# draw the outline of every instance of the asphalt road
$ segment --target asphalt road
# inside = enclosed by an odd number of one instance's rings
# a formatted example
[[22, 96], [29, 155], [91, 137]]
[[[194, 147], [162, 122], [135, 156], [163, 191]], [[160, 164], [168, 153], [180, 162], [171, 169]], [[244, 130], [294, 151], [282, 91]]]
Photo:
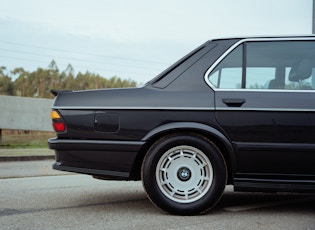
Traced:
[[[164, 213], [152, 205], [147, 198], [140, 182], [121, 182], [96, 180], [89, 176], [72, 174], [41, 176], [32, 177], [29, 173], [29, 177], [0, 179], [0, 229], [190, 229], [303, 229], [315, 229], [315, 195], [287, 194], [237, 193], [232, 191], [232, 187], [228, 186], [221, 201], [213, 211], [200, 216], [175, 216]], [[46, 166], [47, 162], [35, 162]], [[5, 163], [1, 163], [0, 168], [4, 167]]]

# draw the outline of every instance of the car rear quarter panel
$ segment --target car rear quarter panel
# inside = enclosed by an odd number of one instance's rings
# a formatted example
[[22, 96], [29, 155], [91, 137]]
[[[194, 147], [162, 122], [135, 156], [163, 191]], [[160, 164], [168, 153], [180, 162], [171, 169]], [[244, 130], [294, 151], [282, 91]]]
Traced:
[[[165, 76], [158, 79], [154, 82], [141, 88], [117, 89], [109, 89], [69, 92], [62, 92], [56, 97], [53, 108], [59, 111], [66, 125], [66, 132], [57, 134], [59, 140], [84, 140], [129, 141], [143, 142], [150, 143], [162, 135], [168, 132], [181, 131], [194, 131], [216, 139], [220, 147], [222, 145], [225, 151], [224, 153], [229, 159], [233, 159], [233, 150], [223, 131], [217, 124], [215, 116], [214, 91], [205, 83], [203, 76], [211, 64], [227, 49], [236, 42], [233, 40], [228, 40], [223, 42], [212, 42], [182, 63], [175, 65], [173, 71], [167, 72]], [[107, 123], [100, 124], [105, 116], [110, 118], [115, 122], [112, 127]], [[92, 155], [100, 155], [99, 151], [95, 152], [91, 149]], [[75, 151], [69, 150], [68, 152], [75, 156]], [[95, 160], [91, 160], [90, 165], [94, 164]]]

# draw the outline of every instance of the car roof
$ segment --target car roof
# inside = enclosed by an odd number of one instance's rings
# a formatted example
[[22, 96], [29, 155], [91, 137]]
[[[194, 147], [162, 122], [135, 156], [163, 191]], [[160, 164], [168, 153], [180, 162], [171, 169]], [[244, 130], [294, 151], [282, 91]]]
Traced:
[[315, 38], [315, 34], [309, 34], [307, 35], [275, 35], [271, 35], [253, 36], [254, 35], [248, 36], [238, 36], [230, 37], [216, 38], [209, 40], [211, 41], [226, 40], [237, 39], [241, 40], [246, 39], [269, 39], [276, 38], [274, 39], [285, 38]]

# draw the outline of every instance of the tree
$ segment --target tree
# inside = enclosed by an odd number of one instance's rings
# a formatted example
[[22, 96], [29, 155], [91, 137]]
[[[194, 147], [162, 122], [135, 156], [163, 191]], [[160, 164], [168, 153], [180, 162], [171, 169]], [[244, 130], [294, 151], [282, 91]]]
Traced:
[[0, 94], [3, 95], [13, 95], [13, 84], [10, 77], [6, 74], [5, 75], [6, 67], [2, 66], [0, 68]]
[[79, 72], [76, 76], [74, 69], [70, 63], [64, 71], [60, 72], [56, 63], [53, 59], [46, 69], [38, 67], [34, 72], [29, 72], [20, 67], [21, 68], [16, 68], [9, 73], [17, 79], [13, 83], [12, 80], [6, 72], [6, 67], [0, 67], [0, 94], [5, 95], [11, 95], [31, 97], [49, 98], [53, 98], [53, 96], [50, 92], [51, 89], [59, 90], [63, 89], [76, 90], [97, 89], [104, 88], [111, 88], [134, 87], [136, 86], [136, 82], [131, 80], [124, 80], [116, 76], [107, 79], [98, 74], [87, 71], [84, 73]]
[[16, 80], [14, 81], [13, 85], [14, 91], [14, 95], [19, 96], [27, 96], [26, 91], [27, 88], [29, 87], [28, 84], [29, 83], [27, 77], [28, 79], [29, 73], [22, 68], [15, 68], [11, 73], [18, 76]]

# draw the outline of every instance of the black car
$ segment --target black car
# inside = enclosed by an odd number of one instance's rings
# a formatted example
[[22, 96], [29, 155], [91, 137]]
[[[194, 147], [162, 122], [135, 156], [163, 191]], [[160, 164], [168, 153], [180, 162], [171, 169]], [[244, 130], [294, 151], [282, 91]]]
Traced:
[[131, 180], [141, 180], [149, 198], [156, 206], [172, 214], [191, 215], [203, 213], [213, 208], [220, 199], [227, 184], [232, 184], [235, 191], [266, 191], [315, 192], [315, 36], [284, 36], [282, 37], [255, 37], [220, 39], [210, 40], [196, 49], [174, 64], [141, 88], [107, 89], [84, 91], [52, 91], [56, 95], [52, 110], [52, 121], [58, 138], [49, 139], [49, 147], [55, 150], [56, 160], [53, 169], [88, 174], [100, 179]]

